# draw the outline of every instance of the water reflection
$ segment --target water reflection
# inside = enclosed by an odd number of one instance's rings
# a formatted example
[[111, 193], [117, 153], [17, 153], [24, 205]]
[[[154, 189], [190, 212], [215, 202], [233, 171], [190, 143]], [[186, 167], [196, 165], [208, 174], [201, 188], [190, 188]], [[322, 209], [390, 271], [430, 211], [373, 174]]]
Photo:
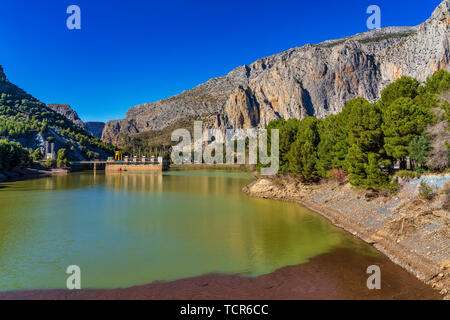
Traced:
[[79, 173], [66, 176], [9, 183], [0, 193], [0, 290], [47, 288], [60, 288], [65, 286], [65, 268], [72, 263], [82, 268], [82, 287], [101, 288], [125, 287], [147, 283], [157, 280], [172, 280], [214, 272], [252, 276], [270, 272], [284, 266], [301, 263], [318, 254], [325, 253], [338, 246], [352, 246], [355, 240], [305, 208], [295, 204], [246, 197], [239, 191], [253, 179], [244, 172], [198, 171], [189, 172], [171, 172], [163, 174], [103, 174]]

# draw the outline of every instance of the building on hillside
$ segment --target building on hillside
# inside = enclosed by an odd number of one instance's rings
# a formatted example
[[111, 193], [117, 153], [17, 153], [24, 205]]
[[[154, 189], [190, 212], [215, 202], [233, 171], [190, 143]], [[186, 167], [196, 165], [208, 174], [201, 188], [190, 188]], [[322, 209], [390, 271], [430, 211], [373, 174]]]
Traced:
[[44, 159], [47, 160], [56, 160], [56, 154], [54, 148], [54, 143], [51, 143], [49, 147], [49, 141], [46, 141], [45, 144], [45, 148]]

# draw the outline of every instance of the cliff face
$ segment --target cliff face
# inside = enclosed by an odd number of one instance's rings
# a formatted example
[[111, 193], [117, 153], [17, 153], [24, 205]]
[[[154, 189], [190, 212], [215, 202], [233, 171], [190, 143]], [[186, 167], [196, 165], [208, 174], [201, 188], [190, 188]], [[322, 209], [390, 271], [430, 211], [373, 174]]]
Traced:
[[78, 115], [69, 105], [65, 104], [47, 104], [47, 107], [52, 110], [63, 116], [79, 127], [85, 130], [86, 130], [86, 128], [84, 122], [80, 119]]
[[103, 130], [105, 126], [105, 123], [103, 122], [85, 122], [84, 125], [85, 125], [85, 129], [95, 137], [99, 138], [100, 139], [102, 135]]
[[128, 111], [126, 119], [111, 121], [106, 124], [102, 139], [115, 144], [121, 134], [126, 135], [153, 130], [160, 130], [180, 119], [210, 116], [216, 128], [237, 128], [260, 127], [277, 118], [302, 118], [309, 115], [321, 118], [341, 110], [346, 101], [361, 96], [371, 101], [376, 100], [385, 86], [402, 76], [410, 76], [423, 81], [434, 72], [441, 69], [449, 70], [449, 52], [450, 0], [444, 0], [425, 23], [414, 27], [391, 27], [371, 31], [350, 37], [292, 49], [273, 56], [261, 59], [248, 66], [240, 66], [223, 77], [212, 79], [197, 87], [165, 100], [136, 106]]
[[69, 105], [65, 104], [47, 104], [47, 107], [52, 110], [63, 116], [79, 127], [81, 128], [95, 137], [100, 138], [102, 137], [102, 133], [106, 123], [100, 122], [83, 122], [79, 117], [76, 111], [73, 110]]

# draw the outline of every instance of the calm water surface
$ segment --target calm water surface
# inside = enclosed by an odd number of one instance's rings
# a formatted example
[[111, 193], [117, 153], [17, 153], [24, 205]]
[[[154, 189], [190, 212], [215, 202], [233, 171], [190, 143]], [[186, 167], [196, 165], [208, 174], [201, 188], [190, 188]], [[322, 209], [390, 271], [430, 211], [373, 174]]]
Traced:
[[156, 280], [167, 281], [210, 273], [237, 274], [250, 277], [268, 273], [285, 266], [303, 263], [315, 256], [339, 247], [351, 248], [357, 254], [377, 254], [372, 248], [333, 226], [320, 216], [297, 204], [250, 198], [241, 193], [241, 188], [252, 181], [252, 176], [238, 171], [210, 170], [171, 171], [164, 174], [132, 174], [110, 175], [86, 173], [76, 173], [65, 176], [0, 184], [0, 291], [26, 289], [65, 288], [67, 276], [65, 272], [68, 265], [77, 265], [81, 268], [83, 288], [115, 288], [146, 284]]

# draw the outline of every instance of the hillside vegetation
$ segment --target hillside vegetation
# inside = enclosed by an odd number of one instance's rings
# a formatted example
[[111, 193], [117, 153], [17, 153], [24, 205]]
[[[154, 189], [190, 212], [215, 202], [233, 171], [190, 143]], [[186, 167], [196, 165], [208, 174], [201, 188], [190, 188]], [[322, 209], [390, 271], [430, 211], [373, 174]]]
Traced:
[[35, 149], [44, 146], [45, 141], [54, 142], [56, 151], [64, 147], [68, 152], [68, 158], [74, 160], [81, 160], [96, 157], [104, 157], [111, 153], [114, 149], [113, 147], [92, 136], [63, 116], [48, 108], [46, 105], [7, 80], [2, 68], [0, 66], [0, 138], [20, 143], [24, 147], [30, 149]]
[[400, 169], [443, 171], [449, 168], [449, 146], [450, 139], [448, 126], [449, 112], [448, 90], [450, 89], [450, 73], [446, 71], [438, 71], [422, 85], [415, 79], [408, 77], [401, 78], [384, 89], [378, 102], [372, 104], [362, 97], [348, 101], [340, 113], [321, 119], [307, 117], [300, 121], [296, 119], [279, 119], [271, 122], [267, 125], [267, 130], [280, 129], [280, 173], [286, 172], [299, 177], [306, 182], [313, 182], [325, 177], [343, 178], [348, 175], [351, 185], [358, 187], [372, 189], [392, 188], [392, 177], [395, 162], [399, 164]]

